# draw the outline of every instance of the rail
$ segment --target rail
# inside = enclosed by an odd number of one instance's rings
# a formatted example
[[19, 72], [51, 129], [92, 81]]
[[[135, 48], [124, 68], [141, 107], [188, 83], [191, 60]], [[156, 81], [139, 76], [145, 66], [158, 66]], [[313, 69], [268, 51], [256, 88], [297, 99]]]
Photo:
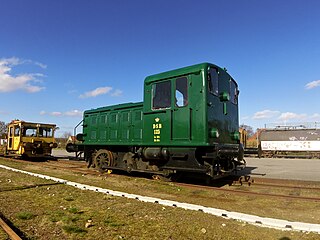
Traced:
[[15, 240], [22, 240], [10, 226], [0, 217], [0, 225], [3, 230], [7, 233], [10, 239]]

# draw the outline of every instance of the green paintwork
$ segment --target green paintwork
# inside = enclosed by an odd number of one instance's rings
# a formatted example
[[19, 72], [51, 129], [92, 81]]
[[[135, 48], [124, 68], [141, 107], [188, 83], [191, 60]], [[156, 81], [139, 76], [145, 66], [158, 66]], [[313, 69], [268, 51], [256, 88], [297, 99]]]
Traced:
[[143, 115], [142, 111], [143, 103], [129, 103], [127, 104], [123, 104], [112, 106], [99, 108], [85, 111], [84, 114], [83, 130], [84, 138], [84, 145], [139, 145], [142, 141], [142, 123]]
[[[195, 65], [150, 76], [145, 79], [144, 86], [144, 101], [140, 103], [131, 103], [99, 108], [91, 110], [85, 111], [84, 116], [83, 130], [84, 136], [84, 145], [107, 145], [152, 146], [208, 146], [218, 144], [235, 144], [239, 142], [237, 137], [238, 131], [238, 105], [231, 102], [230, 81], [237, 87], [231, 76], [223, 69], [215, 65], [207, 63]], [[168, 108], [158, 109], [152, 109], [153, 85], [165, 81], [171, 81], [171, 103]], [[185, 106], [178, 107], [176, 103], [176, 78], [186, 77], [188, 89], [187, 93], [188, 101]], [[219, 94], [214, 94], [209, 91], [208, 82], [208, 72], [209, 68], [216, 68], [219, 78]]]

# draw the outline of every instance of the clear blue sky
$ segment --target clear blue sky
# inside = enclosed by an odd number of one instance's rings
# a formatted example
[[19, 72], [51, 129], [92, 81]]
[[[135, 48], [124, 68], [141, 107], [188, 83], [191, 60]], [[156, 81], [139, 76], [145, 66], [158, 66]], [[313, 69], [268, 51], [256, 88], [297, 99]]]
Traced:
[[74, 126], [80, 121], [84, 110], [113, 104], [142, 101], [143, 97], [143, 80], [148, 75], [202, 62], [211, 62], [228, 69], [229, 73], [237, 80], [240, 90], [240, 122], [256, 128], [272, 123], [282, 124], [320, 121], [320, 107], [319, 103], [320, 89], [320, 0], [272, 0], [266, 1], [234, 0], [214, 1], [166, 0], [158, 1], [148, 0], [142, 1], [74, 0], [0, 0], [0, 120], [8, 122], [16, 118], [25, 120], [55, 123], [60, 127], [60, 134], [72, 131]]

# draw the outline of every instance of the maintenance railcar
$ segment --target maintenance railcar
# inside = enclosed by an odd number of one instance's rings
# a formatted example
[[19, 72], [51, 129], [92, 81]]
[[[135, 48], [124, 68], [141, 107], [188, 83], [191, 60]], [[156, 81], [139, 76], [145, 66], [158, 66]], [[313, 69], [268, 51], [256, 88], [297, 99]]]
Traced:
[[4, 156], [24, 157], [35, 158], [46, 157], [51, 156], [52, 149], [58, 147], [54, 137], [54, 133], [56, 129], [56, 124], [48, 124], [31, 122], [27, 122], [19, 120], [12, 120], [8, 125], [7, 138], [6, 145], [4, 149]]
[[82, 142], [68, 145], [67, 151], [83, 151], [85, 159], [89, 165], [104, 170], [121, 169], [129, 172], [133, 171], [146, 172], [168, 176], [173, 173], [184, 172], [205, 174], [213, 178], [224, 176], [234, 171], [240, 166], [244, 165], [243, 150], [240, 140], [238, 114], [238, 96], [239, 92], [237, 83], [225, 70], [216, 65], [208, 63], [203, 63], [149, 76], [144, 80], [144, 102], [130, 103], [104, 107], [85, 111], [83, 116], [82, 127], [82, 133], [77, 135], [77, 139]]

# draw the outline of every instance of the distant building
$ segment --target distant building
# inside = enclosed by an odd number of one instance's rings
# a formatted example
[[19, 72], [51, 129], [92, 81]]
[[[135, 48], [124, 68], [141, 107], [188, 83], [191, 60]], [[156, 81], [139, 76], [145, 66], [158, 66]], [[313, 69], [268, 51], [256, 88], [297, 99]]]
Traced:
[[75, 136], [69, 136], [67, 140], [67, 143], [71, 143], [69, 142], [73, 143], [77, 142], [77, 140]]

